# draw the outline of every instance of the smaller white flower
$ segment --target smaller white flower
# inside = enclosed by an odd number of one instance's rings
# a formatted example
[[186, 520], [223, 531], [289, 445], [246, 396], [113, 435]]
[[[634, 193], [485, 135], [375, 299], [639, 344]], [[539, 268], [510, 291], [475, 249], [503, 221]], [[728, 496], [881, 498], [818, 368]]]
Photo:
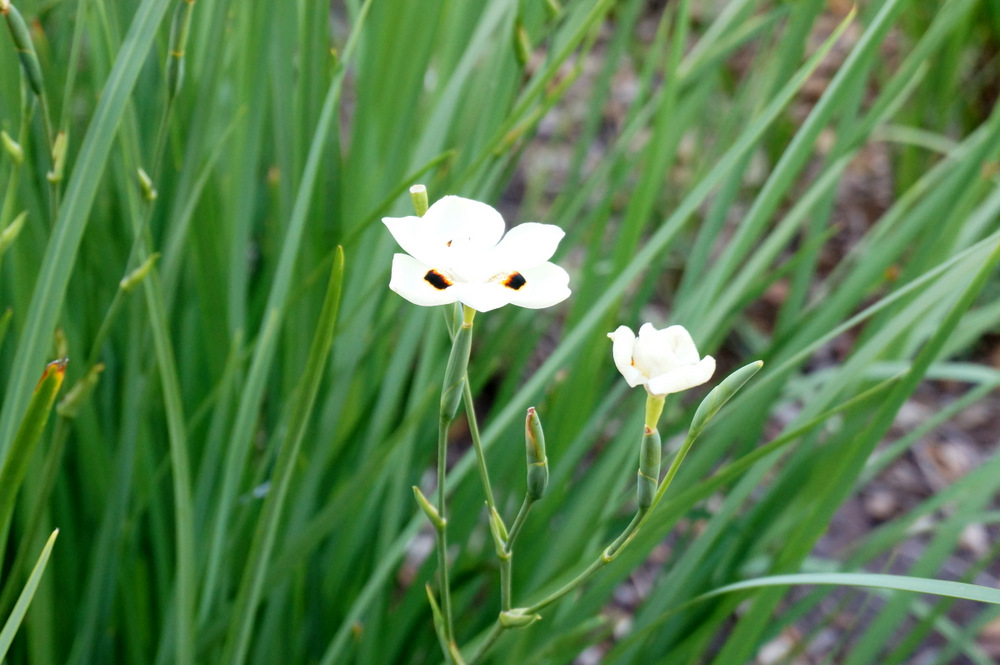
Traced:
[[703, 384], [711, 378], [715, 369], [715, 360], [710, 356], [700, 358], [692, 337], [683, 326], [676, 325], [660, 330], [655, 329], [651, 323], [645, 323], [640, 327], [638, 337], [626, 326], [620, 326], [607, 336], [613, 341], [613, 356], [616, 366], [632, 388], [642, 384], [650, 395], [661, 396], [678, 392]]
[[389, 288], [416, 305], [431, 306], [460, 302], [474, 310], [486, 312], [508, 304], [534, 309], [553, 306], [570, 296], [569, 276], [565, 270], [549, 261], [565, 233], [558, 226], [528, 222], [515, 227], [504, 235], [504, 220], [495, 209], [484, 203], [455, 196], [445, 196], [433, 204], [422, 217], [383, 218], [383, 222], [406, 254], [396, 253], [393, 259]]

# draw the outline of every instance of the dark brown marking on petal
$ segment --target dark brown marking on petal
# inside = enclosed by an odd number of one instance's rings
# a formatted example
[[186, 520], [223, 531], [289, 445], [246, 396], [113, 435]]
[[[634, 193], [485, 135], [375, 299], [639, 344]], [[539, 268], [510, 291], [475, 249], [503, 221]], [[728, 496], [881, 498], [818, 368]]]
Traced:
[[451, 247], [453, 242], [453, 240], [448, 240], [446, 244], [447, 247]]
[[432, 269], [425, 274], [424, 279], [434, 287], [439, 290], [444, 290], [454, 284], [438, 271]]
[[503, 285], [514, 290], [518, 290], [526, 284], [526, 279], [518, 272], [513, 272], [503, 281]]

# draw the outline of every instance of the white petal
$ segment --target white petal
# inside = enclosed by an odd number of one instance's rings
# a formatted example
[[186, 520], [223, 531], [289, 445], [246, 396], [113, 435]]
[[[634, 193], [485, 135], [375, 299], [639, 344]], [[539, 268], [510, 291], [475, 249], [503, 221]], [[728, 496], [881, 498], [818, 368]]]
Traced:
[[387, 217], [382, 220], [396, 241], [403, 250], [426, 265], [432, 265], [445, 266], [447, 259], [447, 246], [445, 240], [438, 236], [434, 227], [424, 218], [413, 216], [398, 218]]
[[613, 342], [612, 354], [616, 366], [626, 380], [630, 387], [635, 387], [645, 382], [646, 378], [632, 363], [632, 353], [636, 338], [634, 333], [627, 326], [621, 325], [614, 332], [607, 335]]
[[554, 225], [535, 223], [525, 223], [512, 228], [495, 247], [491, 260], [499, 270], [509, 269], [522, 271], [545, 263], [552, 257], [565, 234], [562, 229]]
[[405, 254], [398, 253], [393, 256], [391, 278], [389, 288], [409, 301], [419, 306], [434, 306], [456, 302], [456, 297], [454, 291], [456, 285], [441, 289], [437, 288], [426, 279], [427, 273], [432, 270], [429, 266]]
[[502, 216], [493, 207], [481, 202], [456, 196], [445, 196], [434, 203], [422, 218], [433, 230], [434, 235], [445, 243], [452, 252], [459, 251], [475, 253], [484, 253], [493, 249], [503, 236], [505, 226]]
[[650, 393], [661, 396], [678, 392], [703, 384], [710, 379], [715, 369], [715, 360], [711, 356], [707, 356], [698, 363], [679, 367], [665, 374], [651, 378], [646, 386]]
[[455, 196], [446, 196], [434, 203], [422, 217], [411, 216], [399, 218], [386, 217], [382, 220], [402, 249], [424, 264], [453, 270], [453, 263], [482, 264], [484, 255], [492, 251], [503, 235], [504, 227], [503, 219], [497, 211], [487, 204]]
[[466, 305], [480, 312], [487, 312], [510, 303], [510, 294], [514, 292], [498, 283], [487, 282], [475, 283], [465, 283], [459, 282], [447, 290], [453, 292], [454, 298]]
[[678, 362], [682, 364], [692, 364], [699, 362], [699, 355], [694, 342], [689, 332], [682, 325], [672, 325], [660, 332], [668, 341]]
[[567, 299], [572, 294], [568, 287], [569, 277], [568, 273], [561, 267], [551, 263], [545, 263], [531, 268], [522, 270], [518, 273], [524, 278], [524, 284], [515, 290], [505, 286], [505, 290], [509, 291], [509, 302], [517, 306], [534, 309], [550, 307]]

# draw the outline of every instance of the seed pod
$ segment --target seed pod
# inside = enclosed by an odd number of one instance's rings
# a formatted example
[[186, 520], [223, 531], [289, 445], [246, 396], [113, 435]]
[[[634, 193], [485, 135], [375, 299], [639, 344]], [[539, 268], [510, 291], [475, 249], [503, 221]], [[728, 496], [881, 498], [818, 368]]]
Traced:
[[151, 202], [157, 198], [157, 192], [149, 175], [142, 168], [138, 168], [137, 173], [140, 189], [144, 198], [147, 202]]
[[62, 180], [64, 172], [68, 145], [68, 135], [64, 130], [57, 133], [52, 150], [52, 159], [53, 167], [46, 177], [51, 183], [56, 183]]
[[27, 25], [16, 7], [7, 2], [2, 12], [4, 15], [29, 86], [36, 95], [40, 96], [44, 95], [42, 72]]
[[661, 460], [661, 442], [658, 430], [646, 428], [642, 440], [640, 451], [639, 468], [637, 476], [637, 501], [640, 509], [648, 509], [651, 505], [658, 485]]

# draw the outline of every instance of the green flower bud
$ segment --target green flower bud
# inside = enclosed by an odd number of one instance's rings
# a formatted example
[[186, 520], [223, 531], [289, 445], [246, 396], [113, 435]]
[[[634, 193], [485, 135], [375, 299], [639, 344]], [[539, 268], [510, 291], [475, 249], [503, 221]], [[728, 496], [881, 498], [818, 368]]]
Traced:
[[429, 201], [426, 187], [422, 184], [412, 185], [409, 190], [412, 202], [417, 216], [421, 217], [425, 214], [429, 207]]
[[661, 440], [657, 430], [646, 428], [642, 440], [640, 451], [639, 468], [637, 476], [637, 501], [640, 509], [648, 509], [651, 505], [658, 485], [661, 460]]
[[757, 360], [733, 372], [709, 393], [702, 401], [693, 417], [689, 432], [696, 436], [706, 427], [708, 423], [731, 397], [762, 368], [764, 362]]
[[525, 427], [525, 434], [527, 473], [527, 499], [532, 502], [541, 499], [545, 492], [547, 486], [549, 475], [545, 445], [545, 439], [540, 420], [534, 407], [530, 407], [527, 412]]
[[183, 81], [183, 59], [185, 52], [194, 0], [181, 0], [176, 6], [172, 20], [166, 69], [168, 99], [173, 100], [179, 91]]
[[53, 183], [57, 183], [63, 179], [68, 143], [68, 134], [64, 131], [59, 131], [56, 136], [52, 150], [52, 156], [53, 168], [46, 176], [49, 181]]
[[9, 135], [6, 131], [0, 130], [0, 143], [2, 143], [4, 149], [10, 156], [13, 162], [17, 165], [22, 164], [24, 155], [22, 147], [15, 141]]
[[2, 256], [5, 252], [13, 243], [20, 233], [24, 226], [27, 215], [27, 210], [17, 216], [7, 227], [0, 232], [0, 256]]
[[131, 291], [142, 282], [152, 269], [161, 254], [155, 253], [148, 257], [140, 266], [128, 274], [120, 281], [119, 285], [122, 290], [127, 293]]
[[40, 66], [27, 25], [16, 7], [6, 2], [0, 11], [5, 17], [15, 47], [18, 53], [27, 82], [34, 93], [38, 96], [44, 95], [42, 74]]
[[137, 173], [140, 189], [145, 200], [151, 202], [157, 198], [157, 192], [149, 175], [142, 168], [138, 168]]

